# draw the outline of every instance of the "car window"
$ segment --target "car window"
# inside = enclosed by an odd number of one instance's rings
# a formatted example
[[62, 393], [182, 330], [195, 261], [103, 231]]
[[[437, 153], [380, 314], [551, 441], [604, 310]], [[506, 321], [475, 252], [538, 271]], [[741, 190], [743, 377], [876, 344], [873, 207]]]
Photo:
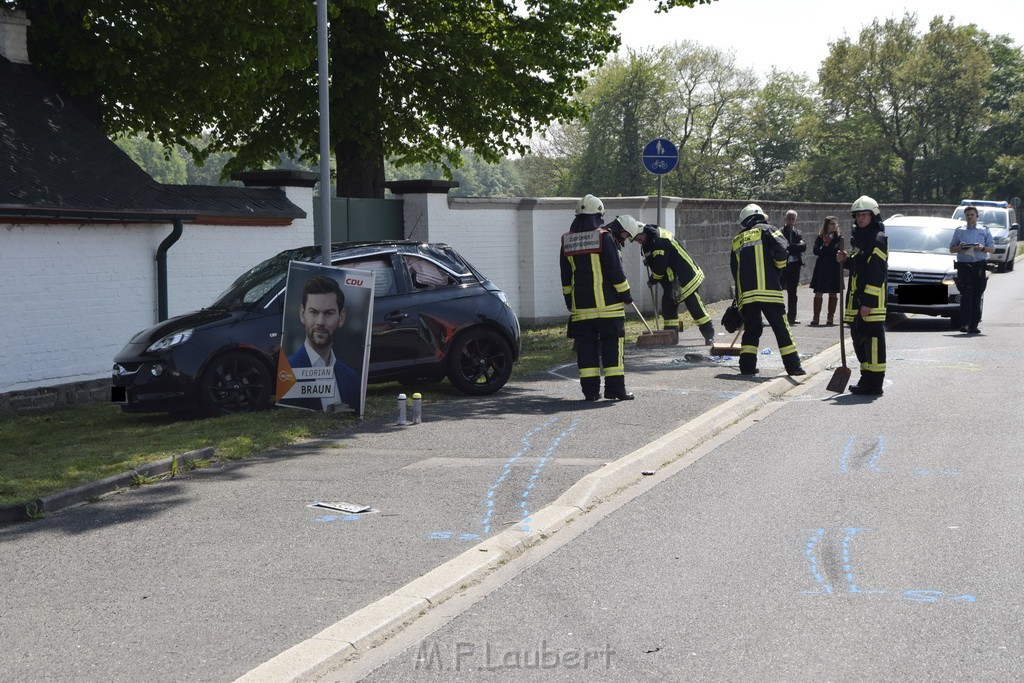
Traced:
[[212, 308], [231, 310], [247, 310], [276, 286], [280, 286], [287, 272], [288, 264], [291, 260], [308, 260], [296, 252], [289, 251], [281, 253], [257, 265], [242, 275], [223, 293], [212, 303]]
[[1000, 228], [1009, 229], [1009, 225], [1007, 219], [1007, 211], [985, 210], [979, 215], [979, 224], [989, 228]]
[[374, 275], [374, 298], [395, 294], [397, 290], [394, 270], [389, 259], [379, 258], [381, 259], [368, 259], [334, 262], [333, 265], [337, 267], [366, 270], [371, 271]]
[[458, 280], [447, 271], [429, 260], [413, 256], [405, 256], [404, 261], [410, 273], [410, 278], [416, 289], [429, 289], [457, 284]]

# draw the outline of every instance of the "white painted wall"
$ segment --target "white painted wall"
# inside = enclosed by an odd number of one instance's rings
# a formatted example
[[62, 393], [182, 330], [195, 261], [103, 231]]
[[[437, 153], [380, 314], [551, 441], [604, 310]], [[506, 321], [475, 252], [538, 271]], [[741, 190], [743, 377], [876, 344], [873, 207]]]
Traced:
[[[448, 243], [462, 254], [506, 293], [510, 304], [522, 320], [529, 322], [560, 320], [567, 315], [562, 296], [558, 258], [561, 235], [568, 230], [575, 215], [576, 198], [450, 198], [444, 194], [404, 195], [404, 210], [407, 239]], [[643, 223], [655, 223], [657, 218], [657, 197], [604, 198], [606, 223], [619, 214], [630, 214]], [[632, 287], [634, 297], [642, 308], [652, 310], [651, 298], [646, 286], [647, 274], [643, 266], [638, 245], [628, 243], [622, 253], [625, 270]], [[662, 200], [663, 224], [669, 230], [675, 230], [675, 210], [681, 199], [665, 196]]]
[[[173, 231], [170, 224], [101, 224], [57, 225], [0, 223], [0, 393], [109, 377], [113, 357], [135, 333], [159, 321], [155, 254], [159, 245]], [[234, 226], [185, 224], [182, 236], [168, 251], [168, 313], [172, 317], [207, 305], [246, 269], [286, 248], [312, 243], [312, 191], [308, 188], [285, 188], [288, 198], [308, 214], [287, 226]]]
[[[113, 357], [132, 336], [157, 322], [156, 251], [172, 229], [171, 224], [41, 225], [0, 223], [0, 394], [109, 377]], [[449, 243], [506, 293], [510, 304], [524, 322], [558, 321], [566, 318], [558, 265], [560, 237], [572, 223], [577, 198], [450, 198], [445, 194], [404, 194], [405, 235], [410, 239]], [[290, 200], [308, 213], [308, 218], [284, 227], [185, 224], [182, 237], [168, 251], [168, 312], [170, 317], [206, 306], [244, 270], [284, 249], [313, 243], [312, 194], [309, 188], [285, 188]], [[656, 222], [657, 197], [605, 198], [606, 222], [625, 212], [644, 222]], [[627, 246], [622, 257], [636, 299], [646, 311], [652, 308], [637, 244]], [[663, 223], [674, 231], [676, 206], [682, 200], [663, 197]]]

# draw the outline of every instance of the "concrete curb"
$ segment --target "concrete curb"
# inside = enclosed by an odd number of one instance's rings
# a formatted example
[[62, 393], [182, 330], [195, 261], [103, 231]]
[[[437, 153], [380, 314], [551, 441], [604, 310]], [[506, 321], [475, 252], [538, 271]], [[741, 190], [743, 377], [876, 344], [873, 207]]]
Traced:
[[802, 362], [808, 374], [803, 380], [782, 376], [760, 384], [714, 408], [651, 443], [585, 476], [550, 504], [532, 515], [526, 529], [518, 525], [489, 538], [387, 596], [350, 615], [244, 674], [235, 683], [260, 683], [264, 681], [294, 681], [317, 675], [331, 659], [355, 653], [418, 617], [421, 613], [466, 588], [500, 565], [514, 558], [601, 502], [634, 485], [643, 477], [642, 471], [660, 468], [681, 457], [721, 431], [797, 387], [835, 363], [839, 357], [839, 343]]
[[31, 520], [35, 517], [93, 500], [101, 496], [136, 485], [136, 477], [156, 478], [171, 475], [177, 471], [189, 469], [187, 462], [194, 460], [209, 460], [214, 458], [214, 447], [208, 447], [191, 451], [137, 467], [130, 471], [87, 483], [76, 487], [44, 496], [29, 502], [0, 508], [0, 525], [16, 522]]

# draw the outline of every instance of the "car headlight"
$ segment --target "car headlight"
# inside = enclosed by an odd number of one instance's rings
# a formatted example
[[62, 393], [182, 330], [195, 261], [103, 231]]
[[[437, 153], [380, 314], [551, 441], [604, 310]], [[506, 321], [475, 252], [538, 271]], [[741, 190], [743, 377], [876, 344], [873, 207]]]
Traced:
[[944, 275], [942, 282], [943, 285], [951, 285], [955, 284], [956, 271], [948, 272]]
[[995, 244], [1004, 245], [1008, 243], [1009, 241], [1008, 237], [994, 237], [994, 242]]
[[157, 352], [166, 350], [187, 342], [192, 337], [194, 330], [190, 328], [184, 330], [180, 330], [159, 340], [148, 347], [147, 352]]

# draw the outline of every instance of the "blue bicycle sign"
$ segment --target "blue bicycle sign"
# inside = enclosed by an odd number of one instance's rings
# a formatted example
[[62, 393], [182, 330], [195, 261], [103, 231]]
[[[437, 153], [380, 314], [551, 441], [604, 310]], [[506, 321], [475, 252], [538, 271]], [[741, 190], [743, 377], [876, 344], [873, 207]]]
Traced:
[[678, 152], [674, 144], [665, 138], [659, 138], [648, 142], [643, 151], [643, 162], [648, 171], [654, 174], [663, 175], [674, 169], [678, 162]]

